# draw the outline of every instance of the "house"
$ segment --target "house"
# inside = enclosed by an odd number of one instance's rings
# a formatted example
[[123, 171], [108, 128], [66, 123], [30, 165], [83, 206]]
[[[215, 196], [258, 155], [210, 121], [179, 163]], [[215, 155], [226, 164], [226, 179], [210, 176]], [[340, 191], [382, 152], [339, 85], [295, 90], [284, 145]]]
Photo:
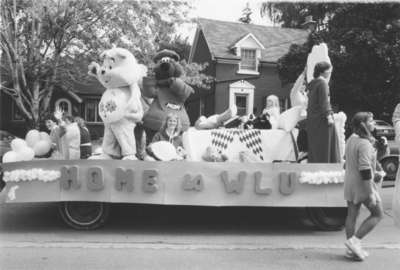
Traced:
[[[105, 88], [100, 83], [93, 79], [88, 84], [74, 83], [74, 92], [67, 92], [56, 88], [53, 93], [50, 103], [50, 110], [53, 111], [57, 107], [61, 107], [66, 112], [74, 116], [81, 116], [86, 122], [87, 126], [90, 131], [92, 139], [97, 139], [103, 136], [104, 125], [98, 113], [98, 103]], [[6, 130], [19, 137], [24, 137], [28, 129], [27, 125], [14, 101], [6, 94], [0, 91], [0, 101], [1, 107], [0, 130]], [[40, 130], [45, 130], [44, 124], [42, 125]]]
[[252, 113], [257, 114], [261, 113], [266, 103], [266, 97], [272, 94], [279, 96], [281, 107], [286, 109], [289, 105], [289, 94], [291, 85], [282, 85], [278, 75], [277, 64], [278, 59], [287, 53], [291, 44], [296, 43], [301, 44], [305, 42], [309, 33], [308, 30], [273, 27], [205, 19], [199, 18], [198, 24], [193, 44], [190, 51], [189, 62], [208, 63], [205, 73], [214, 77], [215, 81], [210, 90], [196, 89], [195, 93], [187, 101], [187, 108], [192, 124], [201, 115], [207, 116], [222, 112], [235, 103], [237, 107], [239, 116]]

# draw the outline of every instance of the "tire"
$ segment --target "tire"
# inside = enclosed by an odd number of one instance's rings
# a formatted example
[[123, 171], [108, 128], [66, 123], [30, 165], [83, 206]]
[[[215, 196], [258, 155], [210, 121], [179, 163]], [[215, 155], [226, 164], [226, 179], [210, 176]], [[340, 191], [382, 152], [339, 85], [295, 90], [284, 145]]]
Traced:
[[343, 207], [311, 207], [306, 209], [307, 215], [314, 225], [319, 229], [325, 231], [335, 231], [343, 229], [347, 213], [347, 208]]
[[103, 226], [107, 220], [109, 216], [110, 210], [110, 206], [108, 203], [100, 202], [88, 202], [84, 201], [80, 202], [65, 201], [67, 202], [60, 202], [59, 207], [59, 212], [63, 220], [66, 224], [74, 229], [79, 230], [91, 230], [99, 228]]
[[398, 156], [390, 155], [392, 156], [387, 156], [381, 159], [380, 162], [384, 171], [385, 171], [386, 175], [384, 179], [384, 180], [388, 180], [391, 181], [395, 180], [397, 171], [399, 164], [399, 156]]

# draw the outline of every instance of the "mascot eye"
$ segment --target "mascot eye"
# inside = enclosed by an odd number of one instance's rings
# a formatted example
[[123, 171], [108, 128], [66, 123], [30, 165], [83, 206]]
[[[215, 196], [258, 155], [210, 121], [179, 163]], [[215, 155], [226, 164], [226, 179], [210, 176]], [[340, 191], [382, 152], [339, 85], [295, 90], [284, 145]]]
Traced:
[[112, 66], [109, 66], [110, 71], [112, 68]]

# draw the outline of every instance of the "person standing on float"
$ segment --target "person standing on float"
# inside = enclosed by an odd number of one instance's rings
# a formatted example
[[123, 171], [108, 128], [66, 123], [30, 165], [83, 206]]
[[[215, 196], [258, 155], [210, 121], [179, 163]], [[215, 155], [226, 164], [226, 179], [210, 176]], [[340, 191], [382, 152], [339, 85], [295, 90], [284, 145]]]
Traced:
[[337, 163], [341, 162], [338, 137], [334, 123], [333, 112], [330, 102], [330, 98], [328, 82], [331, 73], [332, 67], [328, 62], [320, 62], [315, 65], [313, 76], [315, 78], [308, 84], [308, 101], [306, 127], [307, 131], [308, 147], [308, 163]]

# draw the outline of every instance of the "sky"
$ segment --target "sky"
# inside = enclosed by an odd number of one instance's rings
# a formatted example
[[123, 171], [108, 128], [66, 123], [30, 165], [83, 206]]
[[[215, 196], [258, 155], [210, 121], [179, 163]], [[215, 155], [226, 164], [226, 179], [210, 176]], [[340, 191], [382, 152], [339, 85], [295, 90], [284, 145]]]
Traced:
[[[245, 7], [248, 2], [249, 6], [253, 13], [251, 14], [252, 24], [268, 25], [271, 26], [272, 24], [270, 20], [266, 17], [261, 18], [260, 11], [260, 6], [263, 1], [259, 0], [187, 0], [192, 4], [193, 8], [189, 15], [190, 18], [198, 18], [198, 17], [218, 20], [227, 21], [238, 22], [238, 19], [242, 16], [242, 12]], [[196, 27], [195, 25], [187, 25], [179, 29], [179, 33], [183, 36], [188, 36], [190, 44], [191, 44], [194, 38]]]
[[251, 15], [252, 23], [255, 24], [267, 25], [271, 25], [271, 22], [266, 17], [262, 18], [259, 11], [262, 1], [248, 0], [193, 0], [189, 2], [193, 3], [194, 9], [191, 15], [205, 18], [221, 20], [226, 21], [238, 21], [238, 18], [242, 16], [242, 11], [245, 7], [248, 2], [253, 13]]

